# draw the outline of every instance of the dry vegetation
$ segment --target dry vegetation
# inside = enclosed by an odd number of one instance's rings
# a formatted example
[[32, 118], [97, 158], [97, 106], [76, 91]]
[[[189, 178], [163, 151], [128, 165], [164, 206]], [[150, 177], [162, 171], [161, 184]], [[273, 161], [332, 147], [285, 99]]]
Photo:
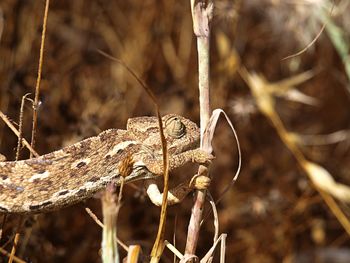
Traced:
[[[300, 134], [324, 134], [346, 130], [335, 138], [335, 143], [318, 145], [299, 146], [306, 158], [325, 167], [339, 183], [350, 185], [350, 127], [350, 82], [343, 59], [328, 25], [314, 44], [303, 54], [287, 60], [282, 59], [304, 48], [320, 33], [325, 20], [321, 18], [320, 7], [331, 4], [325, 1], [238, 1], [217, 1], [212, 27], [211, 48], [211, 103], [213, 108], [222, 107], [230, 116], [238, 132], [243, 153], [243, 169], [235, 186], [224, 195], [218, 209], [220, 232], [228, 234], [226, 253], [226, 262], [350, 262], [349, 236], [312, 185], [268, 118], [261, 113], [249, 88], [239, 72], [241, 66], [258, 73], [269, 82], [277, 82], [308, 70], [313, 70], [313, 77], [299, 84], [298, 89], [318, 101], [310, 105], [278, 97], [274, 106], [287, 130]], [[127, 119], [132, 116], [154, 115], [154, 107], [145, 92], [123, 66], [104, 57], [97, 50], [102, 50], [124, 61], [152, 88], [158, 99], [162, 113], [178, 113], [199, 122], [196, 46], [194, 39], [189, 1], [156, 1], [152, 0], [110, 1], [54, 1], [50, 3], [41, 89], [36, 150], [42, 154], [55, 150], [111, 127], [124, 128]], [[0, 110], [17, 123], [22, 96], [28, 93], [34, 94], [41, 37], [42, 19], [44, 8], [44, 1], [2, 0], [0, 4]], [[99, 199], [91, 199], [85, 203], [37, 217], [28, 240], [24, 228], [17, 255], [29, 262], [98, 262], [101, 236], [101, 228], [85, 213], [84, 206], [90, 207], [101, 219], [101, 208]], [[118, 222], [118, 237], [127, 244], [141, 244], [145, 255], [149, 254], [157, 232], [159, 209], [149, 202], [140, 188], [125, 186]], [[215, 135], [215, 153], [217, 157], [211, 170], [213, 179], [210, 191], [216, 200], [233, 176], [237, 166], [236, 146], [230, 129], [221, 124]], [[169, 241], [175, 235], [177, 248], [182, 251], [185, 245], [187, 228], [192, 202], [191, 195], [182, 204], [169, 208], [166, 236]], [[332, 20], [343, 32], [343, 43], [350, 37], [350, 6], [346, 0], [336, 2]], [[0, 152], [10, 160], [14, 160], [17, 137], [0, 121]], [[198, 255], [203, 256], [212, 243], [213, 229], [210, 213], [204, 222], [199, 242]], [[12, 216], [7, 219], [0, 246], [9, 252], [18, 217]], [[32, 110], [29, 101], [24, 109], [23, 134], [30, 141]], [[342, 202], [338, 202], [343, 212], [350, 218], [350, 208]], [[187, 172], [180, 171], [171, 177], [180, 181]], [[172, 254], [165, 252], [162, 262], [172, 262]], [[289, 88], [273, 91], [280, 96], [286, 95]], [[311, 144], [319, 137], [303, 137], [306, 143]], [[24, 149], [20, 158], [28, 158], [28, 153]], [[6, 257], [0, 254], [0, 262], [7, 262]], [[311, 97], [302, 102], [315, 102]]]

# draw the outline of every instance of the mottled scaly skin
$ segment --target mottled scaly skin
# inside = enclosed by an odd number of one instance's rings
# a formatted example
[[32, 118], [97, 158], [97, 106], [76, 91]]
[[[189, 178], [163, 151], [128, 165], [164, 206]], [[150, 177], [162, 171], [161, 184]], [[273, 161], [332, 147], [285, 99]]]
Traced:
[[[127, 130], [112, 129], [103, 132], [97, 136], [89, 138], [75, 144], [37, 158], [19, 161], [5, 162], [0, 162], [0, 212], [9, 213], [35, 213], [58, 209], [78, 202], [88, 198], [98, 191], [104, 188], [108, 182], [114, 181], [118, 184], [120, 182], [119, 163], [131, 154], [134, 161], [132, 172], [125, 180], [129, 181], [156, 177], [163, 172], [161, 146], [157, 120], [155, 117], [139, 117], [129, 119]], [[189, 161], [204, 162], [208, 160], [208, 156], [197, 149], [199, 140], [199, 131], [197, 126], [192, 122], [180, 116], [174, 115], [163, 116], [164, 129], [167, 141], [170, 160], [170, 170], [180, 166]], [[177, 128], [180, 120], [184, 132], [181, 137], [171, 136]]]

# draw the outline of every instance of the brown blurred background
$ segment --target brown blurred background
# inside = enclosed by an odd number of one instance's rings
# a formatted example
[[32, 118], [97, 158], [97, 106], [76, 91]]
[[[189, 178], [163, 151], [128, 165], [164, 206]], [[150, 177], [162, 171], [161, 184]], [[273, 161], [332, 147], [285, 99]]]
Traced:
[[[329, 13], [332, 5], [326, 1], [274, 1], [239, 0], [235, 1], [215, 1], [215, 14], [212, 25], [211, 50], [211, 105], [225, 110], [233, 121], [238, 133], [243, 153], [243, 168], [237, 182], [218, 205], [220, 232], [228, 234], [226, 256], [227, 262], [350, 262], [349, 237], [321, 199], [268, 120], [258, 110], [248, 87], [236, 71], [242, 64], [250, 71], [261, 73], [270, 82], [278, 81], [308, 70], [314, 70], [314, 78], [298, 86], [300, 91], [317, 99], [319, 103], [313, 106], [282, 99], [277, 100], [276, 109], [288, 130], [302, 134], [326, 134], [350, 128], [350, 87], [342, 59], [326, 29], [310, 48], [300, 56], [286, 60], [281, 59], [302, 49], [310, 43], [322, 29], [321, 9], [326, 7]], [[193, 34], [189, 1], [166, 0], [124, 1], [52, 0], [50, 5], [41, 85], [37, 152], [44, 154], [98, 133], [109, 128], [125, 128], [126, 120], [131, 116], [154, 115], [154, 109], [150, 100], [134, 78], [120, 65], [99, 54], [97, 50], [102, 50], [125, 62], [150, 86], [158, 98], [162, 113], [179, 113], [199, 123], [196, 43]], [[17, 123], [22, 96], [30, 92], [33, 99], [39, 57], [44, 1], [1, 0], [0, 5], [0, 110]], [[18, 252], [21, 258], [30, 262], [99, 262], [101, 230], [85, 212], [83, 207], [88, 206], [101, 218], [100, 200], [92, 199], [83, 204], [39, 216], [25, 248]], [[126, 187], [118, 222], [118, 237], [128, 244], [141, 244], [147, 256], [154, 241], [158, 224], [159, 209], [151, 204], [142, 191], [131, 187]], [[230, 181], [237, 167], [236, 145], [230, 129], [222, 121], [215, 135], [215, 153], [217, 157], [212, 170], [213, 181], [210, 191], [215, 200]], [[307, 158], [325, 167], [339, 182], [350, 185], [350, 139], [334, 144], [302, 147]], [[181, 204], [169, 209], [166, 239], [171, 240], [176, 235], [176, 245], [181, 252], [184, 248], [192, 200], [191, 195]], [[347, 0], [336, 2], [332, 20], [344, 32], [344, 44], [348, 44], [350, 32], [350, 7]], [[14, 160], [17, 137], [0, 121], [0, 152], [10, 160]], [[203, 225], [197, 254], [202, 257], [211, 246], [213, 235], [212, 218], [210, 215]], [[30, 140], [32, 111], [29, 101], [24, 110], [24, 136]], [[6, 225], [2, 245], [13, 236], [18, 217], [11, 216]], [[165, 252], [162, 262], [173, 262], [171, 253]], [[173, 176], [180, 179], [189, 174], [182, 171]], [[349, 207], [342, 204], [343, 211], [349, 215]], [[23, 149], [21, 157], [27, 159], [28, 153]], [[0, 255], [0, 262], [7, 262], [6, 256]], [[8, 251], [12, 248], [10, 243], [4, 247]], [[20, 242], [25, 242], [25, 229]]]

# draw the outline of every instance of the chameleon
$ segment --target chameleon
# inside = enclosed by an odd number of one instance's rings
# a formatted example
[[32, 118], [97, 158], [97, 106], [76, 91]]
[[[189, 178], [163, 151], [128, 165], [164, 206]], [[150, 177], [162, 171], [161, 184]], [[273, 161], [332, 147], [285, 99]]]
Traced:
[[[16, 161], [6, 161], [0, 162], [0, 213], [40, 213], [59, 209], [82, 201], [91, 197], [97, 192], [105, 188], [108, 183], [113, 182], [118, 185], [122, 180], [126, 183], [143, 179], [153, 179], [163, 175], [162, 149], [157, 118], [144, 116], [127, 119], [127, 130], [117, 129], [111, 129], [104, 131], [97, 136], [91, 137], [59, 150], [31, 159]], [[162, 117], [164, 133], [167, 142], [169, 159], [169, 172], [189, 162], [201, 164], [209, 161], [214, 157], [199, 148], [200, 133], [199, 129], [195, 123], [181, 116], [174, 114], [170, 114]], [[133, 160], [131, 170], [127, 177], [122, 178], [119, 170], [121, 161], [131, 156]]]

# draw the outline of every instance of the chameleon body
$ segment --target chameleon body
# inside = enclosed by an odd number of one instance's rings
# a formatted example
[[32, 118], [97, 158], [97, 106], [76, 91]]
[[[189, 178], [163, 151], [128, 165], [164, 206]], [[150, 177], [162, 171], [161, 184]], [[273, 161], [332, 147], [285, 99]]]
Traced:
[[[133, 160], [131, 173], [124, 178], [125, 183], [137, 180], [155, 178], [162, 174], [163, 170], [161, 145], [157, 117], [138, 117], [129, 119], [126, 130], [113, 129], [107, 130], [94, 137], [89, 138], [60, 150], [31, 159], [18, 161], [0, 162], [0, 213], [36, 213], [59, 209], [87, 199], [113, 181], [118, 184], [122, 181], [119, 170], [121, 161], [131, 156]], [[162, 117], [165, 136], [167, 141], [169, 158], [169, 167], [170, 171], [189, 162], [204, 163], [210, 159], [209, 155], [198, 149], [199, 141], [199, 130], [195, 123], [183, 117], [172, 114]]]

